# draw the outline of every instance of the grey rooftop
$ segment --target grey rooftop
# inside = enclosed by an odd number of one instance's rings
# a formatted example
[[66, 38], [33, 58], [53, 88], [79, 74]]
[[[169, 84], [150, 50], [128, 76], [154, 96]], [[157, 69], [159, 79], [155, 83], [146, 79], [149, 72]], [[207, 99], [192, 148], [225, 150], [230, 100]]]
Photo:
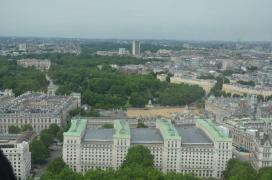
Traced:
[[212, 144], [212, 142], [210, 138], [200, 129], [193, 125], [184, 125], [186, 126], [182, 126], [176, 127], [176, 128], [178, 132], [182, 138], [182, 144]]
[[[130, 131], [131, 143], [134, 144], [163, 144], [163, 138], [161, 134], [159, 129], [153, 128], [131, 128]], [[213, 143], [211, 139], [200, 129], [193, 125], [182, 125], [184, 126], [180, 126], [176, 127], [178, 133], [182, 138], [181, 144], [211, 144]], [[87, 142], [94, 141], [98, 142], [101, 141], [107, 141], [111, 142], [113, 141], [114, 129], [96, 128], [87, 128], [85, 134], [83, 138], [83, 141]]]
[[88, 130], [87, 128], [84, 136], [84, 139], [82, 140], [87, 141], [113, 141], [113, 139], [114, 129], [95, 128], [89, 128]]
[[131, 131], [131, 142], [136, 144], [139, 143], [163, 143], [163, 139], [159, 130], [155, 128], [132, 128]]

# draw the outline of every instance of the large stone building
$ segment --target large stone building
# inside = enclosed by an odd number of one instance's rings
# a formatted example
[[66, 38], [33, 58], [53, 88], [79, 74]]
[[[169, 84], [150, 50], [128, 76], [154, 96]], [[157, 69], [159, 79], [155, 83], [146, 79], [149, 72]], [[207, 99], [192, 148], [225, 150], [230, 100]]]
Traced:
[[261, 119], [257, 120], [247, 119], [229, 119], [225, 121], [225, 126], [227, 126], [230, 132], [230, 136], [231, 136], [233, 140], [233, 144], [238, 150], [242, 151], [246, 151], [250, 152], [252, 157], [250, 161], [253, 166], [257, 169], [264, 167], [272, 166], [272, 129], [271, 131], [272, 119]]
[[42, 60], [38, 59], [19, 59], [21, 60], [17, 60], [17, 64], [27, 68], [28, 67], [33, 67], [39, 70], [49, 70], [49, 69], [51, 65], [51, 61], [46, 59]]
[[170, 81], [171, 83], [182, 84], [182, 83], [192, 85], [197, 85], [203, 88], [206, 92], [207, 94], [211, 89], [212, 88], [213, 88], [216, 83], [216, 81], [215, 80], [211, 80], [195, 79], [183, 77], [177, 74], [174, 75], [174, 76], [170, 78]]
[[266, 98], [267, 97], [272, 95], [272, 89], [270, 88], [253, 88], [248, 86], [244, 86], [236, 84], [223, 84], [222, 90], [226, 92], [227, 93], [242, 95], [243, 96], [244, 94], [253, 95], [260, 95]]
[[60, 126], [65, 125], [67, 117], [68, 117], [69, 111], [80, 106], [80, 95], [76, 93], [69, 96], [48, 96], [47, 94], [41, 93], [27, 92], [15, 98], [13, 97], [7, 98], [4, 102], [0, 102], [0, 132], [7, 133], [9, 126], [14, 125], [20, 127], [24, 125], [28, 124], [32, 125], [33, 129], [38, 133], [42, 130], [48, 128], [51, 124], [55, 123]]
[[29, 142], [31, 135], [32, 134], [27, 133], [25, 134], [16, 135], [14, 134], [0, 134], [0, 148], [3, 152], [3, 153], [11, 163], [13, 170], [14, 173], [18, 180], [26, 180], [28, 179], [30, 175], [31, 165], [31, 154], [29, 150]]
[[257, 100], [257, 96], [235, 97], [220, 97], [210, 96], [205, 102], [205, 111], [211, 113], [214, 118], [218, 121], [221, 121], [225, 118], [234, 117], [242, 117], [242, 116], [254, 118], [258, 119], [263, 118], [271, 118], [272, 116], [272, 102], [271, 100], [266, 102], [260, 101]]
[[169, 119], [157, 119], [155, 128], [130, 128], [127, 120], [114, 120], [114, 129], [92, 128], [87, 128], [87, 120], [83, 119], [73, 119], [69, 130], [64, 133], [63, 152], [63, 159], [73, 170], [84, 173], [88, 170], [97, 168], [106, 169], [111, 167], [115, 169], [120, 167], [130, 147], [136, 145], [144, 145], [149, 149], [154, 157], [154, 166], [164, 172], [170, 172], [191, 173], [198, 176], [205, 177], [210, 177], [221, 178], [222, 174], [226, 167], [227, 162], [232, 156], [232, 139], [228, 137], [228, 131], [223, 130], [216, 126], [209, 120], [198, 119], [195, 124], [190, 124], [179, 126], [174, 126]]

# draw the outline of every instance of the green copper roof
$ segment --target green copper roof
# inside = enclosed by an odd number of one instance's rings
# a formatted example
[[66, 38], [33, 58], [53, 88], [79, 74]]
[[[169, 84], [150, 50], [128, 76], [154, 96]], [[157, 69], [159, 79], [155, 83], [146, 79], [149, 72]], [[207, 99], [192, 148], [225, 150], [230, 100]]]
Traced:
[[217, 98], [213, 95], [210, 95], [208, 98], [209, 101], [215, 100]]
[[178, 133], [176, 129], [173, 124], [172, 124], [170, 120], [164, 119], [160, 119], [156, 121], [157, 125], [161, 131], [161, 133], [163, 137], [164, 140], [181, 140], [181, 136]]
[[115, 120], [114, 123], [114, 128], [115, 132], [114, 134], [114, 138], [130, 138], [130, 128], [127, 122], [128, 121], [122, 120]]
[[87, 120], [85, 119], [72, 119], [71, 121], [71, 125], [68, 131], [63, 133], [64, 136], [77, 136], [77, 137], [81, 136], [82, 132], [84, 132], [85, 129], [87, 124]]
[[197, 122], [198, 124], [206, 130], [213, 139], [213, 140], [218, 141], [231, 141], [231, 138], [230, 138], [223, 132], [218, 128], [216, 126], [211, 120], [198, 119]]

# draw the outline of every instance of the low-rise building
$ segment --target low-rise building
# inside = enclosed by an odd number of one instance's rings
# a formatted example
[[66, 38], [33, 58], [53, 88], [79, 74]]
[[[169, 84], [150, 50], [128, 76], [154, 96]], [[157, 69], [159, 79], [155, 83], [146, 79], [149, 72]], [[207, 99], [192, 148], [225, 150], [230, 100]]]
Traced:
[[164, 172], [168, 172], [191, 173], [197, 176], [204, 177], [210, 177], [221, 178], [222, 174], [226, 167], [227, 162], [232, 156], [232, 139], [228, 137], [228, 133], [216, 126], [209, 120], [198, 119], [195, 124], [190, 124], [179, 126], [174, 126], [169, 119], [157, 119], [155, 128], [130, 128], [127, 120], [114, 120], [114, 129], [92, 128], [87, 128], [87, 119], [73, 119], [69, 130], [64, 133], [63, 154], [64, 161], [75, 171], [84, 173], [88, 170], [98, 168], [103, 169], [112, 168], [116, 169], [121, 166], [130, 147], [137, 145], [142, 145], [148, 148], [154, 157], [154, 166]]
[[181, 84], [182, 83], [192, 85], [197, 85], [201, 87], [208, 93], [211, 89], [212, 88], [213, 88], [216, 83], [216, 81], [215, 80], [211, 80], [195, 79], [188, 78], [177, 76], [179, 75], [176, 75], [170, 78], [170, 80], [171, 83]]

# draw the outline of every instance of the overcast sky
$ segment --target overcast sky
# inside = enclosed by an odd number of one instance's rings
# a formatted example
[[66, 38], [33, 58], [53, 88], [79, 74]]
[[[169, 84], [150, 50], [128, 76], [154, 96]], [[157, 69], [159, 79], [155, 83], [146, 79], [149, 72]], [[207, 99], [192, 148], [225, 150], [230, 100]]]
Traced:
[[248, 40], [272, 41], [272, 0], [0, 0], [0, 36], [30, 36], [53, 37], [73, 37], [90, 38], [143, 39], [166, 39], [189, 40], [231, 40], [235, 41], [239, 40], [243, 41]]

